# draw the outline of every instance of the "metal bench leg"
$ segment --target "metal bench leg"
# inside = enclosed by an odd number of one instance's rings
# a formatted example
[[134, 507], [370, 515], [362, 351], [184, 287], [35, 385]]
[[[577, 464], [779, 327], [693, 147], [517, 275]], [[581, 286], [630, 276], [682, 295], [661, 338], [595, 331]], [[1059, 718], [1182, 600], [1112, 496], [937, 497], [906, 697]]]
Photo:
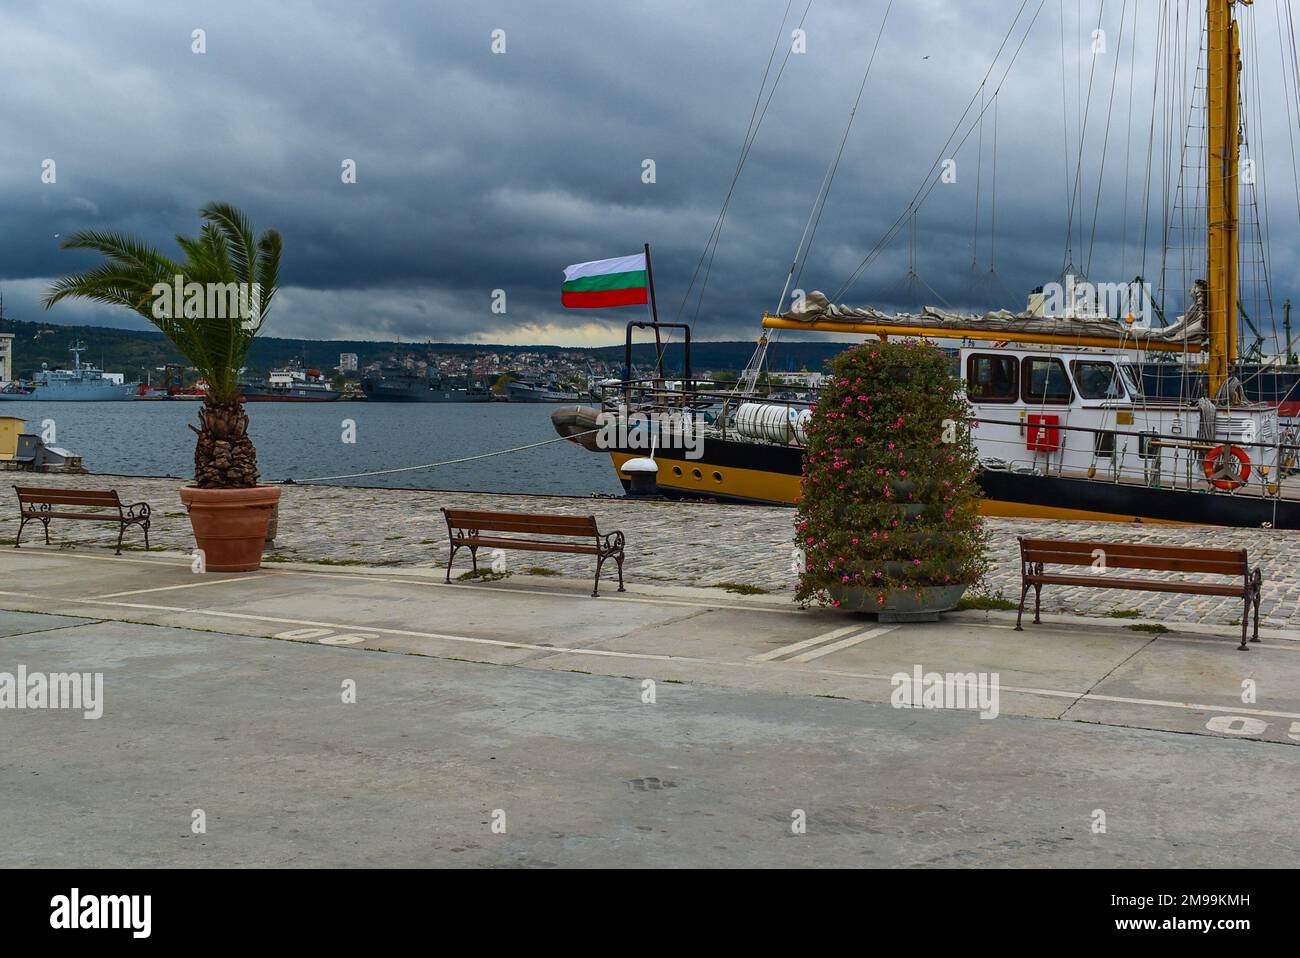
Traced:
[[48, 529], [49, 529], [49, 519], [42, 519], [44, 530], [45, 540], [47, 545], [51, 544], [50, 541]]
[[147, 520], [141, 525], [144, 533], [146, 551], [148, 551], [150, 547], [149, 542], [149, 523]]
[[1247, 641], [1247, 632], [1249, 624], [1252, 602], [1252, 595], [1250, 590], [1248, 589], [1245, 596], [1245, 605], [1241, 622], [1241, 640], [1238, 650], [1243, 651], [1248, 650]]
[[25, 517], [22, 517], [20, 521], [20, 527], [15, 539], [14, 548], [19, 548], [22, 534], [26, 524], [29, 520]]
[[477, 547], [475, 546], [470, 546], [469, 548], [471, 553], [472, 563], [472, 569], [476, 576], [478, 572], [476, 557]]
[[456, 552], [459, 547], [453, 543], [450, 546], [450, 550], [445, 579], [445, 583], [450, 583], [450, 573]]
[[1041, 624], [1040, 613], [1041, 583], [1035, 583], [1035, 607], [1033, 624]]
[[601, 555], [597, 555], [597, 565], [593, 588], [592, 597], [598, 597], [598, 590], [600, 575], [605, 557]]
[[1017, 622], [1015, 628], [1016, 631], [1023, 631], [1022, 620], [1027, 594], [1030, 588], [1030, 583], [1027, 581], [1022, 581], [1022, 595], [1018, 611]]
[[619, 552], [615, 557], [617, 565], [619, 582], [618, 592], [625, 592], [623, 577], [623, 566], [624, 556], [622, 552]]
[[119, 524], [119, 536], [116, 549], [116, 555], [121, 555], [121, 547], [127, 523], [123, 522]]

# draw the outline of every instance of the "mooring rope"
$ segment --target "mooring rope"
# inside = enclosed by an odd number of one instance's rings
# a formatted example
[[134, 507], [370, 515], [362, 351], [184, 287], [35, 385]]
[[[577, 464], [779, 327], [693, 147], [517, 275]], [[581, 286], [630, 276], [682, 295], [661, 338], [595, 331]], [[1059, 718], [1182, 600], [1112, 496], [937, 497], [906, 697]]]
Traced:
[[282, 482], [300, 484], [366, 477], [416, 471], [480, 460], [539, 447], [562, 441], [569, 441], [601, 431], [596, 428], [569, 436], [562, 436], [534, 443], [467, 457], [411, 466], [349, 474], [301, 479], [287, 479]]

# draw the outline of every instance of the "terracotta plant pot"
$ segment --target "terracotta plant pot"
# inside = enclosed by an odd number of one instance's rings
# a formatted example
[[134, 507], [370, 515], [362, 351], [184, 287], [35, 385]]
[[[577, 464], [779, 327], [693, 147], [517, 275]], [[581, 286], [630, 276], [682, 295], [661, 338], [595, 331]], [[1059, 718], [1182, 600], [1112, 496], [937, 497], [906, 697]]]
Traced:
[[198, 547], [203, 553], [205, 570], [215, 572], [232, 572], [251, 571], [259, 568], [273, 508], [277, 505], [282, 491], [274, 485], [235, 489], [209, 489], [186, 486], [180, 492], [181, 501], [188, 511]]

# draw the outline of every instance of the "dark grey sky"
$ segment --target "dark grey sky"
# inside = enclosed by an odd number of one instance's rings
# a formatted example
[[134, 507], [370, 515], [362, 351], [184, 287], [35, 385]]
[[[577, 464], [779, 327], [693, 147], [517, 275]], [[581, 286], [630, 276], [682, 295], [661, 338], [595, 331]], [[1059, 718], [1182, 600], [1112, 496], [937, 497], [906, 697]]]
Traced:
[[[726, 192], [786, 0], [426, 2], [79, 2], [5, 4], [0, 13], [0, 48], [5, 66], [0, 157], [0, 280], [10, 316], [41, 319], [37, 298], [50, 277], [91, 262], [58, 249], [60, 235], [89, 226], [137, 232], [171, 252], [173, 233], [195, 231], [197, 208], [211, 199], [230, 201], [285, 235], [284, 287], [267, 327], [273, 335], [596, 344], [616, 343], [633, 310], [565, 311], [558, 304], [565, 264], [653, 247], [662, 316], [672, 319]], [[1082, 244], [1076, 239], [1073, 260], [1099, 281], [1131, 280], [1142, 261], [1140, 224], [1150, 216], [1146, 276], [1158, 280], [1164, 203], [1165, 105], [1157, 108], [1151, 196], [1144, 204], [1155, 56], [1173, 51], [1160, 37], [1161, 11], [1197, 14], [1200, 2], [1141, 0], [1134, 33], [1133, 0], [1104, 2], [1105, 54], [1090, 50], [1102, 0], [1046, 1], [997, 99], [996, 193], [993, 109], [955, 155], [958, 182], [936, 186], [916, 219], [916, 271], [935, 292], [908, 288], [909, 230], [902, 233], [843, 298], [856, 304], [1020, 307], [1029, 288], [1055, 279], [1063, 266], [1069, 193], [1090, 72], [1095, 62], [1082, 163]], [[1010, 30], [1021, 0], [896, 0], [800, 286], [835, 291], [909, 203]], [[836, 148], [885, 10], [885, 0], [814, 0], [805, 27], [807, 53], [791, 55], [736, 190], [695, 330], [699, 338], [750, 338], [778, 296], [811, 204]], [[1244, 10], [1262, 124], [1251, 140], [1264, 147], [1274, 299], [1291, 295], [1300, 238], [1292, 145], [1280, 61], [1277, 0]], [[64, 302], [44, 319], [144, 327], [125, 311]], [[985, 92], [990, 97], [1040, 0], [1029, 0]], [[777, 58], [778, 67], [807, 0], [793, 0]], [[990, 224], [996, 211], [996, 277], [990, 277]], [[341, 183], [342, 160], [356, 160], [357, 183]], [[506, 290], [507, 313], [492, 313], [492, 291]], [[206, 54], [191, 52], [193, 30], [206, 30]], [[57, 163], [57, 183], [40, 181], [46, 158]], [[656, 183], [641, 182], [645, 158], [656, 163]], [[506, 53], [490, 49], [495, 29], [505, 30]], [[1130, 110], [1131, 40], [1139, 39]]]

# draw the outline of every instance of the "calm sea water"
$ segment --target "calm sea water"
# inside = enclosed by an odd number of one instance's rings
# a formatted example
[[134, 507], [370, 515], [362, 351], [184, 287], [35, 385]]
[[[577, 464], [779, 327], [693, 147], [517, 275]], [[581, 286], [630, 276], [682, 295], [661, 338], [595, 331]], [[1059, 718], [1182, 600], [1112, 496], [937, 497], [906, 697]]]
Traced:
[[[476, 455], [555, 438], [549, 416], [556, 407], [549, 404], [400, 404], [353, 402], [313, 403], [248, 403], [247, 407], [263, 481], [295, 480], [408, 466]], [[185, 424], [197, 422], [198, 402], [41, 403], [0, 402], [0, 414], [25, 418], [28, 432], [41, 433], [44, 421], [53, 419], [57, 445], [83, 457], [85, 467], [93, 473], [186, 477], [192, 475], [195, 434]], [[338, 484], [563, 495], [622, 494], [609, 459], [564, 442], [474, 462], [390, 475], [338, 480]], [[355, 422], [355, 443], [344, 442], [346, 419]]]

